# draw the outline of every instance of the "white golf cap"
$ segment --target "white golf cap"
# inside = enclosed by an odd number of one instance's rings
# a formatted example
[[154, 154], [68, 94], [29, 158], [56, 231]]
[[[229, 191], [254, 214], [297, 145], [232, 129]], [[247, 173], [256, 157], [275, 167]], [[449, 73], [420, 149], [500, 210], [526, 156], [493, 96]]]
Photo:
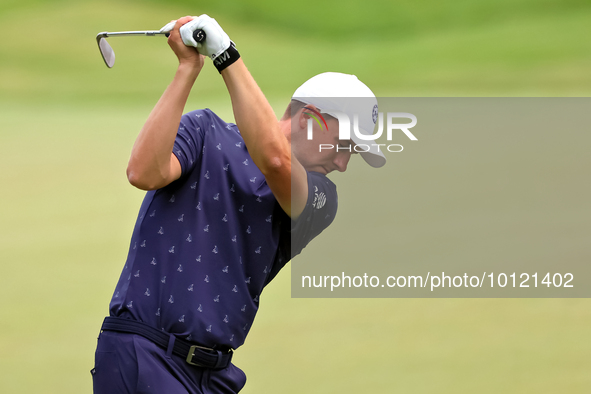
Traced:
[[[372, 135], [378, 116], [378, 105], [376, 97], [370, 89], [354, 75], [332, 72], [326, 72], [315, 76], [303, 83], [293, 94], [292, 99], [316, 106], [321, 113], [326, 113], [338, 119], [337, 113], [343, 113], [348, 116], [353, 127], [355, 116], [358, 116], [359, 133], [366, 135]], [[363, 145], [363, 149], [359, 152], [365, 161], [372, 167], [380, 167], [385, 164], [386, 158], [377, 145], [369, 143], [357, 137], [351, 129], [351, 140], [356, 144]]]

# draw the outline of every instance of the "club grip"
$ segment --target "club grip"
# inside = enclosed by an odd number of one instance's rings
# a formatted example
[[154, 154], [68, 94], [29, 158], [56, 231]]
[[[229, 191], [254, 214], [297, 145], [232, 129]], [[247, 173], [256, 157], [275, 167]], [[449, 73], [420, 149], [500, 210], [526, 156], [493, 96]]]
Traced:
[[193, 32], [193, 37], [196, 42], [200, 43], [204, 41], [206, 37], [206, 36], [205, 32], [201, 29], [198, 29]]
[[[205, 32], [201, 29], [198, 29], [193, 32], [193, 37], [196, 42], [200, 43], [204, 41], [206, 37], [206, 36]], [[170, 33], [166, 33], [165, 36], [168, 37], [169, 37]]]

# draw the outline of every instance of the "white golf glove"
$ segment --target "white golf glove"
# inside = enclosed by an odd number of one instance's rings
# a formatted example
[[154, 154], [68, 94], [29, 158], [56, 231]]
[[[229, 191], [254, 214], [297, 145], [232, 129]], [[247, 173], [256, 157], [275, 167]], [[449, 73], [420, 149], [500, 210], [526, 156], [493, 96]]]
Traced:
[[160, 29], [160, 32], [163, 33], [170, 33], [173, 29], [176, 23], [176, 20], [170, 22]]
[[[220, 26], [215, 19], [212, 18], [205, 14], [204, 14], [187, 23], [180, 28], [180, 34], [185, 45], [196, 47], [201, 54], [208, 56], [213, 60], [214, 60], [227, 50], [231, 45], [232, 43], [229, 37]], [[206, 36], [205, 40], [201, 43], [196, 42], [193, 37], [193, 32], [199, 29], [203, 30]]]
[[[215, 19], [204, 14], [187, 23], [180, 28], [180, 34], [184, 44], [188, 46], [196, 47], [199, 52], [203, 55], [209, 56], [214, 62], [215, 67], [221, 72], [241, 57], [236, 49], [234, 44]], [[205, 33], [205, 40], [201, 42], [196, 42], [193, 36], [193, 32], [200, 29]], [[177, 21], [171, 21], [159, 30], [165, 33], [171, 33]]]

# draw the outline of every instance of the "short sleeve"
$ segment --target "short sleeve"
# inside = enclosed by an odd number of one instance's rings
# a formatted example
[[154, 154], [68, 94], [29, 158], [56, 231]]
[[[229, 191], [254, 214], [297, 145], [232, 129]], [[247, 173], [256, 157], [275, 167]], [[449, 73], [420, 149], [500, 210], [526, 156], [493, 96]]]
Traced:
[[308, 197], [306, 205], [302, 213], [296, 221], [292, 221], [291, 228], [291, 257], [297, 255], [311, 240], [317, 236], [332, 223], [336, 215], [338, 204], [336, 185], [325, 176], [315, 172], [308, 172], [307, 176], [308, 184]]
[[203, 133], [204, 129], [202, 125], [208, 117], [206, 110], [196, 110], [183, 115], [180, 122], [173, 148], [173, 152], [181, 164], [182, 173], [181, 177], [185, 175], [193, 169], [202, 151], [204, 137]]

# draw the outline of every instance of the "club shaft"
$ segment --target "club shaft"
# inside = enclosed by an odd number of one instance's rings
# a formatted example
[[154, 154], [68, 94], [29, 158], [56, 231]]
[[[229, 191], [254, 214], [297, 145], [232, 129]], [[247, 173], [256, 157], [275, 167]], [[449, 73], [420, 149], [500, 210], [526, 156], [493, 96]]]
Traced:
[[112, 32], [103, 32], [98, 34], [99, 37], [103, 37], [122, 36], [144, 35], [146, 36], [165, 35], [166, 33], [155, 30], [156, 31], [134, 31]]

